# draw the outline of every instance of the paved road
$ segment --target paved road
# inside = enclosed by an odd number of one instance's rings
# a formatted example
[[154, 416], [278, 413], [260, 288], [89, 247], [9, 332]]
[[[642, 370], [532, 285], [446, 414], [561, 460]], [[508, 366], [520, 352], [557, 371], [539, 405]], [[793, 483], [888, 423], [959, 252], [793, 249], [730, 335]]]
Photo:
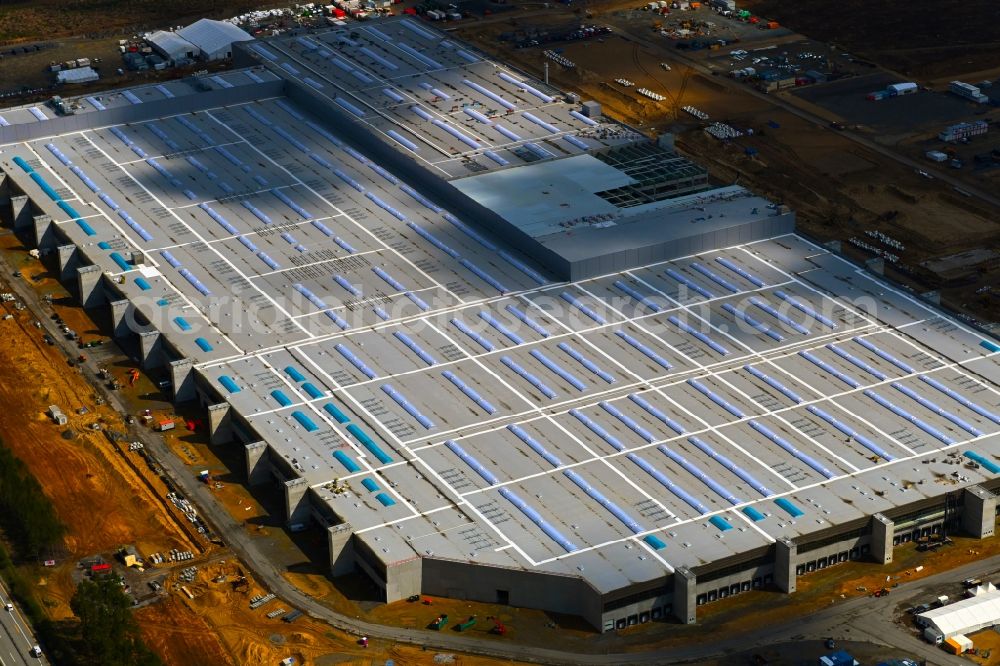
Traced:
[[29, 656], [29, 651], [37, 642], [28, 623], [17, 606], [11, 611], [6, 611], [6, 605], [13, 602], [2, 582], [0, 582], [0, 666], [36, 666], [47, 662], [43, 659], [36, 658]]

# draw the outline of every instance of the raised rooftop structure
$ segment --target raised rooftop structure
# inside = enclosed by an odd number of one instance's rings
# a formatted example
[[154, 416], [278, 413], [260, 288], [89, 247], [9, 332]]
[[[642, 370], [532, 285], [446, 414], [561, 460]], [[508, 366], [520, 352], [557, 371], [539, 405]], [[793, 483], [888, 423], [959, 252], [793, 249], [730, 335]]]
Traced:
[[795, 216], [737, 186], [716, 188], [709, 184], [706, 169], [604, 117], [589, 117], [574, 99], [495, 61], [415, 20], [405, 18], [245, 44], [237, 48], [237, 62], [263, 64], [275, 72], [302, 83], [302, 96], [339, 126], [362, 126], [369, 130], [363, 147], [370, 156], [395, 163], [396, 170], [437, 202], [471, 218], [540, 263], [560, 279], [578, 279], [792, 231]]
[[[382, 111], [344, 122], [341, 111], [379, 93], [367, 89], [339, 102], [327, 75], [355, 81], [362, 37], [333, 31], [249, 45], [270, 55], [263, 66], [78, 100], [78, 113], [58, 119], [36, 107], [0, 111], [0, 193], [7, 222], [56, 258], [56, 269], [87, 307], [107, 309], [115, 334], [133, 342], [146, 369], [169, 372], [177, 401], [201, 400], [216, 444], [244, 447], [249, 483], [277, 482], [284, 489], [288, 524], [318, 525], [328, 533], [332, 574], [364, 570], [392, 601], [422, 593], [498, 602], [581, 615], [605, 631], [669, 615], [693, 623], [697, 605], [766, 585], [793, 592], [797, 575], [850, 559], [891, 560], [893, 544], [947, 527], [986, 537], [994, 532], [1000, 451], [999, 347], [950, 317], [790, 232], [766, 236], [763, 220], [791, 223], [763, 200], [731, 187], [659, 199], [646, 170], [614, 156], [629, 146], [647, 156], [661, 154], [623, 127], [604, 120], [593, 147], [559, 159], [521, 160], [515, 143], [490, 142], [508, 166], [430, 147], [454, 135], [434, 124], [429, 139], [387, 95]], [[471, 179], [565, 178], [550, 163], [578, 176], [565, 186], [647, 210], [648, 220], [627, 223], [643, 243], [657, 242], [647, 224], [704, 226], [720, 243], [663, 261], [637, 253], [634, 267], [569, 282], [555, 278], [502, 223], [478, 216], [489, 207], [459, 189], [490, 195]], [[374, 53], [414, 79], [393, 94], [417, 95], [434, 59], [432, 89], [469, 64], [491, 73], [502, 68], [414, 20], [351, 28], [359, 33], [396, 32]], [[525, 192], [521, 201], [535, 213], [522, 221], [498, 200], [495, 214], [522, 222], [524, 236], [568, 240], [540, 193]], [[550, 93], [538, 112], [568, 128], [578, 119]], [[667, 156], [663, 169], [697, 177], [697, 168]], [[523, 104], [528, 95], [489, 79], [497, 94]], [[501, 121], [529, 137], [534, 124], [515, 117]], [[390, 131], [419, 147], [417, 159], [401, 151]], [[730, 232], [722, 222], [743, 214], [757, 220]], [[131, 318], [151, 323], [138, 332], [128, 329]], [[429, 42], [420, 50], [401, 47], [415, 38]], [[521, 89], [542, 86], [518, 74]]]

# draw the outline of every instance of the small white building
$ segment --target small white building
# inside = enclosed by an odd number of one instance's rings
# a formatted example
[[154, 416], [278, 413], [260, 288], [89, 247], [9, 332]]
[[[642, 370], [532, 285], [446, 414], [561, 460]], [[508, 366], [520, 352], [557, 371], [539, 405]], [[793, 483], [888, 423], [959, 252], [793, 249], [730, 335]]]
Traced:
[[59, 407], [55, 405], [50, 405], [48, 409], [48, 416], [58, 425], [67, 425], [68, 420]]
[[208, 19], [201, 19], [196, 22], [179, 30], [175, 34], [179, 36], [196, 47], [202, 59], [211, 61], [225, 59], [232, 56], [232, 43], [253, 40], [252, 36], [233, 24], [227, 22]]
[[165, 59], [172, 62], [176, 65], [185, 64], [200, 56], [200, 49], [176, 33], [165, 31], [157, 31], [147, 36], [146, 40], [153, 49], [157, 53]]
[[99, 80], [99, 75], [91, 66], [87, 66], [64, 70], [57, 72], [57, 81], [60, 83], [85, 83]]

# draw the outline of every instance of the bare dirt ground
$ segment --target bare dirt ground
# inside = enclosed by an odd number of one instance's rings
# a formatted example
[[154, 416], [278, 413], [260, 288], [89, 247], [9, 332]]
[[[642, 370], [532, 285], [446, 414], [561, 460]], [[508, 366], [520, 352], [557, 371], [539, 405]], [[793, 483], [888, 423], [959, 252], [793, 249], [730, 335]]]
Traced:
[[995, 0], [966, 0], [962, 2], [944, 3], [928, 0], [870, 2], [865, 0], [744, 0], [740, 5], [820, 41], [831, 42], [908, 76], [930, 78], [949, 76], [995, 67], [1000, 49], [1000, 34], [997, 30], [997, 6]]
[[125, 2], [110, 0], [35, 0], [29, 1], [0, 3], [0, 43], [16, 43], [83, 35], [107, 34], [128, 31], [155, 29], [165, 24], [183, 25], [203, 17], [224, 18], [263, 6], [275, 6], [274, 3], [263, 3], [252, 0], [172, 0], [168, 2], [153, 0], [132, 0]]
[[[274, 664], [286, 657], [294, 657], [297, 664], [381, 664], [390, 659], [401, 665], [432, 663], [435, 652], [424, 652], [418, 647], [371, 640], [367, 649], [360, 647], [355, 637], [334, 631], [328, 626], [304, 616], [289, 625], [279, 618], [268, 618], [267, 614], [280, 609], [291, 610], [279, 600], [272, 601], [254, 611], [249, 608], [249, 599], [264, 592], [252, 580], [248, 586], [235, 590], [233, 584], [242, 568], [237, 564], [228, 561], [203, 568], [193, 583], [183, 583], [194, 598], [189, 598], [176, 581], [169, 583], [167, 588], [175, 591], [163, 605], [139, 611], [140, 623], [153, 629], [153, 640], [164, 646], [173, 659], [168, 663], [189, 664], [196, 655], [197, 646], [185, 640], [191, 634], [186, 627], [201, 626], [217, 636], [224, 647], [225, 660], [217, 662], [202, 660], [197, 663]], [[517, 664], [512, 662], [456, 654], [452, 663], [467, 666], [492, 666], [500, 663]], [[179, 624], [186, 629], [175, 629], [174, 624]], [[174, 642], [180, 642], [183, 647], [174, 647]]]

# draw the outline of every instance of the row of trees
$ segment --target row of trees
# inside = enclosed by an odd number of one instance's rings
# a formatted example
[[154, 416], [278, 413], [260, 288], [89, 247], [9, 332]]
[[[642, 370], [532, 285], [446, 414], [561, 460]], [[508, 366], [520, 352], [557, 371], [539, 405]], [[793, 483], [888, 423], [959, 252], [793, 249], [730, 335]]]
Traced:
[[138, 626], [131, 611], [131, 599], [123, 593], [118, 577], [110, 576], [94, 580], [85, 580], [80, 583], [71, 601], [71, 608], [79, 620], [79, 634], [85, 659], [77, 662], [83, 664], [98, 664], [102, 666], [162, 666], [161, 660], [143, 643]]
[[64, 525], [60, 522], [48, 497], [44, 494], [40, 485], [22, 461], [0, 442], [0, 528], [15, 547], [15, 554], [22, 559], [38, 558], [61, 544], [65, 529]]

